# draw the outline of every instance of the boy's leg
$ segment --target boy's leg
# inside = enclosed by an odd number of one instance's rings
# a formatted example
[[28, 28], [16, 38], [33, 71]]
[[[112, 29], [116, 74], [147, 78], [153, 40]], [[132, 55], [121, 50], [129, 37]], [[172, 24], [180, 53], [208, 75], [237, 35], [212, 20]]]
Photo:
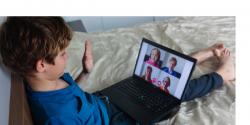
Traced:
[[189, 101], [199, 97], [201, 97], [207, 94], [213, 90], [222, 86], [223, 84], [223, 80], [221, 76], [215, 72], [209, 74], [207, 74], [195, 79], [191, 80], [187, 85], [185, 90], [183, 94], [182, 101]]
[[[188, 84], [183, 96], [182, 101], [188, 101], [193, 99], [199, 97], [203, 96], [215, 89], [223, 85], [223, 81], [226, 81], [233, 80], [235, 76], [234, 75], [234, 68], [233, 63], [231, 59], [230, 53], [228, 49], [224, 49], [224, 50], [220, 52], [216, 50], [217, 51], [217, 55], [213, 55], [216, 56], [217, 56], [220, 62], [220, 65], [216, 71], [212, 73], [204, 75], [199, 78], [191, 80], [189, 84]], [[206, 55], [212, 54], [209, 51], [205, 50], [206, 51], [201, 51], [196, 54], [195, 58], [200, 57], [201, 57], [196, 60], [203, 61], [209, 58], [213, 56], [208, 56]], [[206, 56], [203, 58], [201, 53], [202, 53]]]
[[197, 59], [197, 64], [199, 64], [210, 58], [215, 56], [216, 57], [220, 57], [223, 50], [224, 52], [225, 48], [223, 44], [221, 43], [217, 43], [208, 48], [195, 52], [191, 54], [190, 54], [193, 58]]

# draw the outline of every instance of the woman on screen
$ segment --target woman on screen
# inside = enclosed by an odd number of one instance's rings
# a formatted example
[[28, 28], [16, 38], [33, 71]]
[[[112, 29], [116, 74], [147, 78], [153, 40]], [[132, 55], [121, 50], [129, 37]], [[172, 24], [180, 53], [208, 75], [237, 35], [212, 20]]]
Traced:
[[161, 86], [160, 84], [160, 89], [164, 90], [166, 93], [169, 93], [168, 87], [170, 87], [171, 82], [170, 77], [166, 76], [168, 77], [165, 77], [162, 81]]
[[148, 60], [145, 62], [147, 63], [154, 66], [158, 68], [160, 68], [160, 58], [161, 54], [159, 49], [155, 48], [151, 50], [150, 56]]

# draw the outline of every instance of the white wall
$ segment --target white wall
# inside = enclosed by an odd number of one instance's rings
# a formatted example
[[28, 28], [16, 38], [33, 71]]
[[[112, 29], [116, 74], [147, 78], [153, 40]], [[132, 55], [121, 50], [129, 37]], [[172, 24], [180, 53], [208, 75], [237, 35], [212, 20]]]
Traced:
[[121, 27], [125, 27], [132, 26], [138, 24], [146, 23], [151, 22], [153, 22], [153, 18], [152, 16], [150, 17], [102, 17], [103, 24], [104, 30], [105, 30]]
[[[103, 31], [115, 28], [132, 26], [134, 25], [151, 22], [165, 20], [170, 17], [164, 16], [160, 17], [148, 16], [122, 16], [100, 16], [64, 16], [63, 18], [67, 21], [81, 20], [85, 27], [88, 33], [89, 32], [94, 32]], [[5, 18], [0, 16], [0, 23], [4, 20], [4, 19]]]
[[139, 24], [152, 22], [157, 21], [165, 20], [170, 17], [160, 17], [148, 16], [144, 17], [140, 16], [103, 16], [92, 16], [94, 17], [86, 16], [82, 16], [74, 17], [67, 16], [63, 17], [66, 21], [81, 20], [85, 27], [88, 33], [89, 32], [98, 32], [107, 30], [115, 28], [123, 27], [127, 27], [132, 26]]

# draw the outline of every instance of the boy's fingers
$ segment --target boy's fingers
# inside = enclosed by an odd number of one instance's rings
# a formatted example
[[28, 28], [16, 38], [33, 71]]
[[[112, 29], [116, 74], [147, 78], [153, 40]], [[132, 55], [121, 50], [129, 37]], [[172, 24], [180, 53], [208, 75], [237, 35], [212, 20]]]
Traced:
[[85, 50], [84, 55], [87, 56], [91, 55], [92, 53], [92, 46], [90, 41], [88, 40], [86, 40], [85, 45]]

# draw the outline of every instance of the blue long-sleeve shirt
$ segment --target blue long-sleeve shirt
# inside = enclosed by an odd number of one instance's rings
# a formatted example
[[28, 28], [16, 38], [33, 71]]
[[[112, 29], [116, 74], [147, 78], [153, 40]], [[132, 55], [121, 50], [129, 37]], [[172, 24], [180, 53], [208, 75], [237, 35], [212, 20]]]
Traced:
[[46, 92], [38, 92], [32, 91], [27, 85], [26, 89], [34, 123], [36, 125], [109, 125], [109, 120], [106, 107], [102, 100], [95, 96], [82, 91], [69, 74], [66, 73], [60, 78], [69, 84], [69, 87], [59, 90], [52, 91]]

